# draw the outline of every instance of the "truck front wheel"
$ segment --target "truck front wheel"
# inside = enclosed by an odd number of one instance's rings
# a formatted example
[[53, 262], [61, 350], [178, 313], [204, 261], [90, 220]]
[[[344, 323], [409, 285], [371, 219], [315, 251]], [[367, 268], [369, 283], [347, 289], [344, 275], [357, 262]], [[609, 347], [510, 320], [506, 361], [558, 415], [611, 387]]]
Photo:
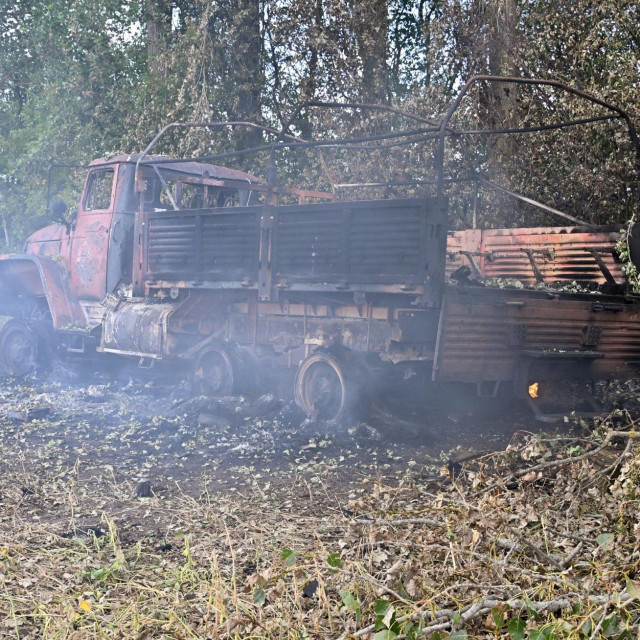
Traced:
[[37, 366], [38, 352], [38, 341], [36, 336], [25, 323], [12, 319], [5, 322], [0, 331], [0, 368], [4, 374], [18, 377], [22, 377], [34, 372]]

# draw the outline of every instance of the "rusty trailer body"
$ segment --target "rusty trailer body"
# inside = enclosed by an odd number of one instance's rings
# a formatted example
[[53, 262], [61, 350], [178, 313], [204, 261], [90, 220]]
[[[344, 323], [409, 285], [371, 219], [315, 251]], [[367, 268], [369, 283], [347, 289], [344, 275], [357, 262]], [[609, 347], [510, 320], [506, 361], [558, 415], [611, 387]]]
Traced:
[[588, 228], [560, 226], [556, 227], [501, 229], [469, 229], [449, 233], [447, 245], [447, 275], [464, 266], [468, 267], [470, 275], [481, 280], [504, 279], [510, 281], [518, 281], [526, 285], [575, 281], [585, 286], [589, 283], [597, 284], [624, 285], [626, 281], [622, 266], [616, 255], [616, 244], [620, 238], [619, 226], [604, 226]]

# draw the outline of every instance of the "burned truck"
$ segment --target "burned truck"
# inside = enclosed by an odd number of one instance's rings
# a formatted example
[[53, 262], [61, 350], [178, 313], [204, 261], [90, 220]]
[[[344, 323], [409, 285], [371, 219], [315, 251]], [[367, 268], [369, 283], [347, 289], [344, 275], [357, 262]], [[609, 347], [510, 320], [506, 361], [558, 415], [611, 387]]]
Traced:
[[[212, 159], [185, 160], [149, 155], [159, 135], [142, 154], [106, 157], [90, 163], [77, 213], [71, 224], [53, 224], [29, 236], [22, 254], [6, 256], [0, 262], [1, 305], [0, 366], [6, 375], [25, 376], [58, 355], [112, 354], [136, 360], [141, 368], [181, 362], [189, 369], [194, 392], [213, 395], [255, 392], [263, 386], [273, 366], [295, 370], [294, 394], [297, 404], [309, 415], [340, 421], [371, 393], [377, 370], [421, 372], [431, 381], [475, 384], [480, 395], [493, 395], [505, 385], [524, 398], [531, 384], [562, 379], [596, 380], [637, 377], [640, 363], [640, 300], [624, 292], [624, 277], [614, 256], [618, 229], [576, 225], [555, 228], [448, 232], [448, 209], [441, 154], [434, 195], [373, 200], [338, 199], [335, 192], [281, 187], [275, 178], [274, 148], [314, 145], [277, 132], [266, 180], [212, 163]], [[486, 286], [491, 273], [541, 283], [563, 279], [595, 284], [598, 291], [569, 292], [561, 290]], [[455, 102], [437, 127], [425, 129], [443, 148]], [[406, 139], [406, 133], [386, 136]]]

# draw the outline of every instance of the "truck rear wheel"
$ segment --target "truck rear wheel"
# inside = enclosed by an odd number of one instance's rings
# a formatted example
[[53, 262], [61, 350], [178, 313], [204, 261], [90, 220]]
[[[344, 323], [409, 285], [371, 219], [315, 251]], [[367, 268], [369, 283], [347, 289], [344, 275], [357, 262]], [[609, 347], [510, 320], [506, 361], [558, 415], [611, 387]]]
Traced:
[[22, 377], [34, 372], [37, 366], [38, 350], [38, 341], [36, 335], [22, 322], [13, 319], [7, 321], [0, 330], [0, 368], [4, 374], [18, 377]]
[[230, 353], [222, 347], [210, 347], [202, 351], [196, 360], [192, 376], [192, 391], [194, 395], [223, 396], [232, 394], [234, 390], [234, 365]]
[[321, 352], [312, 354], [302, 361], [297, 371], [294, 388], [295, 400], [299, 407], [310, 417], [339, 421], [347, 417], [355, 399], [353, 382], [347, 372], [347, 368], [339, 359], [328, 353]]

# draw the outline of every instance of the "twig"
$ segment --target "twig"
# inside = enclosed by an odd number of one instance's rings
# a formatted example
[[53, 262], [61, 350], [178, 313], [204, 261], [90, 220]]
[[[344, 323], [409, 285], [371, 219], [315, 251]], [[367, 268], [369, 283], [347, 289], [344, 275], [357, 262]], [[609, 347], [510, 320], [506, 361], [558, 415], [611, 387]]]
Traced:
[[606, 614], [608, 609], [609, 603], [606, 603], [603, 608], [602, 614], [595, 628], [590, 636], [589, 640], [594, 640], [603, 624], [605, 619]]
[[553, 528], [549, 526], [545, 526], [546, 530], [559, 536], [569, 539], [571, 539], [588, 544], [595, 544], [595, 539], [590, 539], [567, 532], [563, 532]]
[[370, 576], [364, 574], [360, 574], [340, 568], [334, 568], [334, 570], [345, 575], [358, 579], [358, 578], [362, 579], [380, 590], [385, 592], [395, 598], [399, 601], [405, 604], [415, 608], [416, 604], [404, 598], [399, 594], [393, 590], [378, 582]]
[[584, 489], [588, 488], [595, 485], [598, 480], [598, 478], [606, 476], [610, 473], [614, 471], [623, 460], [629, 453], [631, 449], [633, 443], [633, 439], [629, 438], [625, 447], [624, 451], [611, 464], [601, 471], [599, 473], [597, 477], [584, 485]]
[[395, 526], [404, 526], [413, 524], [434, 526], [439, 527], [445, 527], [447, 523], [425, 518], [416, 518], [392, 520], [378, 519], [363, 519], [359, 518], [354, 521], [359, 524]]
[[601, 445], [591, 450], [579, 455], [550, 461], [522, 469], [513, 473], [508, 479], [517, 479], [532, 472], [546, 470], [560, 466], [569, 465], [583, 460], [598, 454], [610, 445], [612, 439], [617, 438], [640, 438], [640, 432], [636, 431], [608, 431]]
[[512, 526], [508, 527], [511, 532], [518, 540], [522, 544], [528, 548], [540, 559], [560, 571], [565, 570], [561, 563], [557, 561], [516, 531]]
[[584, 547], [584, 544], [581, 540], [578, 544], [571, 552], [562, 562], [562, 566], [565, 568], [569, 567], [577, 555], [581, 552]]

